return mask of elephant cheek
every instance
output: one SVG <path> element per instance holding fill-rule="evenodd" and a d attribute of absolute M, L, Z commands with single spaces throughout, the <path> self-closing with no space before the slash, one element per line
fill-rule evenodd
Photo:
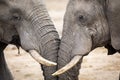
<path fill-rule="evenodd" d="M 81 55 L 82 56 L 87 54 L 91 51 L 92 45 L 92 40 L 90 36 L 88 36 L 90 35 L 84 32 L 82 30 L 79 35 L 78 32 L 75 36 L 74 42 L 73 45 L 72 55 L 74 56 L 77 55 Z"/>
<path fill-rule="evenodd" d="M 37 39 L 35 38 L 37 37 L 33 37 L 36 35 L 29 34 L 33 32 L 27 33 L 28 32 L 23 32 L 23 34 L 20 34 L 20 37 L 22 48 L 26 50 L 30 50 L 34 49 L 39 50 L 39 43 Z"/>

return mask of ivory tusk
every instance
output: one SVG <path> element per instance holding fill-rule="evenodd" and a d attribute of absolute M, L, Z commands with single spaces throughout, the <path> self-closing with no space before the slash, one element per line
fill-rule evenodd
<path fill-rule="evenodd" d="M 54 73 L 53 72 L 52 76 L 56 76 L 61 74 L 67 71 L 77 64 L 82 57 L 83 56 L 74 56 L 76 57 L 72 57 L 74 58 L 65 66 Z"/>
<path fill-rule="evenodd" d="M 57 63 L 49 61 L 50 60 L 47 60 L 40 55 L 36 50 L 30 50 L 29 52 L 32 57 L 39 63 L 46 66 L 56 66 L 57 64 Z"/>

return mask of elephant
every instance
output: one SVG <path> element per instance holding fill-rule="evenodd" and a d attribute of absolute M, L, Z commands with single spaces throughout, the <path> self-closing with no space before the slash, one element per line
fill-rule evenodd
<path fill-rule="evenodd" d="M 120 1 L 118 0 L 69 0 L 66 10 L 66 12 L 64 16 L 64 20 L 62 36 L 60 44 L 60 48 L 58 52 L 58 69 L 55 73 L 51 74 L 54 76 L 58 76 L 58 79 L 61 80 L 78 80 L 79 70 L 81 68 L 81 64 L 84 56 L 88 55 L 89 53 L 89 52 L 98 47 L 105 46 L 108 50 L 108 54 L 112 54 L 116 52 L 120 52 L 120 33 L 119 35 L 120 29 L 120 9 L 119 4 L 120 6 Z"/>
<path fill-rule="evenodd" d="M 3 50 L 4 50 L 6 46 L 10 43 L 15 44 L 18 46 L 20 46 L 25 50 L 39 63 L 40 63 L 43 71 L 43 73 L 45 80 L 56 80 L 57 78 L 58 77 L 53 77 L 51 74 L 56 71 L 57 67 L 57 57 L 59 46 L 60 41 L 58 33 L 55 28 L 53 23 L 49 15 L 43 0 L 0 0 L 0 80 L 13 80 L 13 77 L 9 69 L 5 59 Z"/>

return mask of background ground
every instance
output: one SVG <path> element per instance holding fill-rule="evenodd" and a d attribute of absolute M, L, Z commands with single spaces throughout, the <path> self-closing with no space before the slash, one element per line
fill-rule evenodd
<path fill-rule="evenodd" d="M 98 48 L 90 53 L 88 56 L 84 57 L 84 59 L 82 65 L 82 69 L 80 70 L 80 74 L 79 76 L 80 80 L 119 80 L 120 66 L 120 54 L 118 53 L 117 53 L 114 55 L 109 56 L 107 55 L 107 51 L 103 46 L 102 48 Z M 17 48 L 15 46 L 11 45 L 9 45 L 5 50 L 5 54 L 7 61 L 8 64 L 11 71 L 14 76 L 14 79 L 17 80 L 43 80 L 42 71 L 40 70 L 40 66 L 37 62 L 33 60 L 29 54 L 22 50 L 20 51 L 21 53 L 21 55 L 18 55 L 17 52 Z M 62 23 L 65 10 L 66 5 L 68 0 L 45 0 L 46 4 L 47 2 L 47 7 L 49 11 L 50 16 L 51 16 L 54 23 L 60 35 L 61 35 L 63 22 Z"/>

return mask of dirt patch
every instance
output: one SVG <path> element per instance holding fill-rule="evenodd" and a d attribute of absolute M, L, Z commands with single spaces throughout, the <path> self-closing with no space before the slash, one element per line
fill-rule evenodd
<path fill-rule="evenodd" d="M 18 51 L 16 47 L 12 45 L 10 45 L 6 48 L 5 52 L 5 56 L 7 61 L 7 65 L 8 64 L 11 71 L 15 80 L 43 80 L 42 72 L 41 69 L 40 64 L 39 64 L 34 60 L 32 59 L 30 55 L 23 50 L 21 48 L 20 52 L 20 56 L 18 53 Z"/>
<path fill-rule="evenodd" d="M 98 48 L 100 49 L 97 49 L 91 53 L 87 56 L 85 56 L 83 60 L 82 67 L 80 70 L 80 74 L 79 76 L 80 80 L 119 80 L 118 77 L 119 79 L 120 67 L 120 57 L 119 59 L 120 54 L 116 53 L 116 54 L 111 56 L 107 56 L 107 50 L 105 54 L 105 50 L 107 49 L 102 48 Z M 20 53 L 20 55 L 18 55 L 18 51 L 16 47 L 12 45 L 10 45 L 6 48 L 5 53 L 5 54 L 7 61 L 7 62 L 11 71 L 14 76 L 14 79 L 17 80 L 45 80 L 42 78 L 44 78 L 42 74 L 43 73 L 39 64 L 31 58 L 31 56 L 23 50 L 21 48 Z M 97 53 L 96 52 L 101 52 L 97 55 Z M 103 50 L 104 53 L 102 53 Z"/>

